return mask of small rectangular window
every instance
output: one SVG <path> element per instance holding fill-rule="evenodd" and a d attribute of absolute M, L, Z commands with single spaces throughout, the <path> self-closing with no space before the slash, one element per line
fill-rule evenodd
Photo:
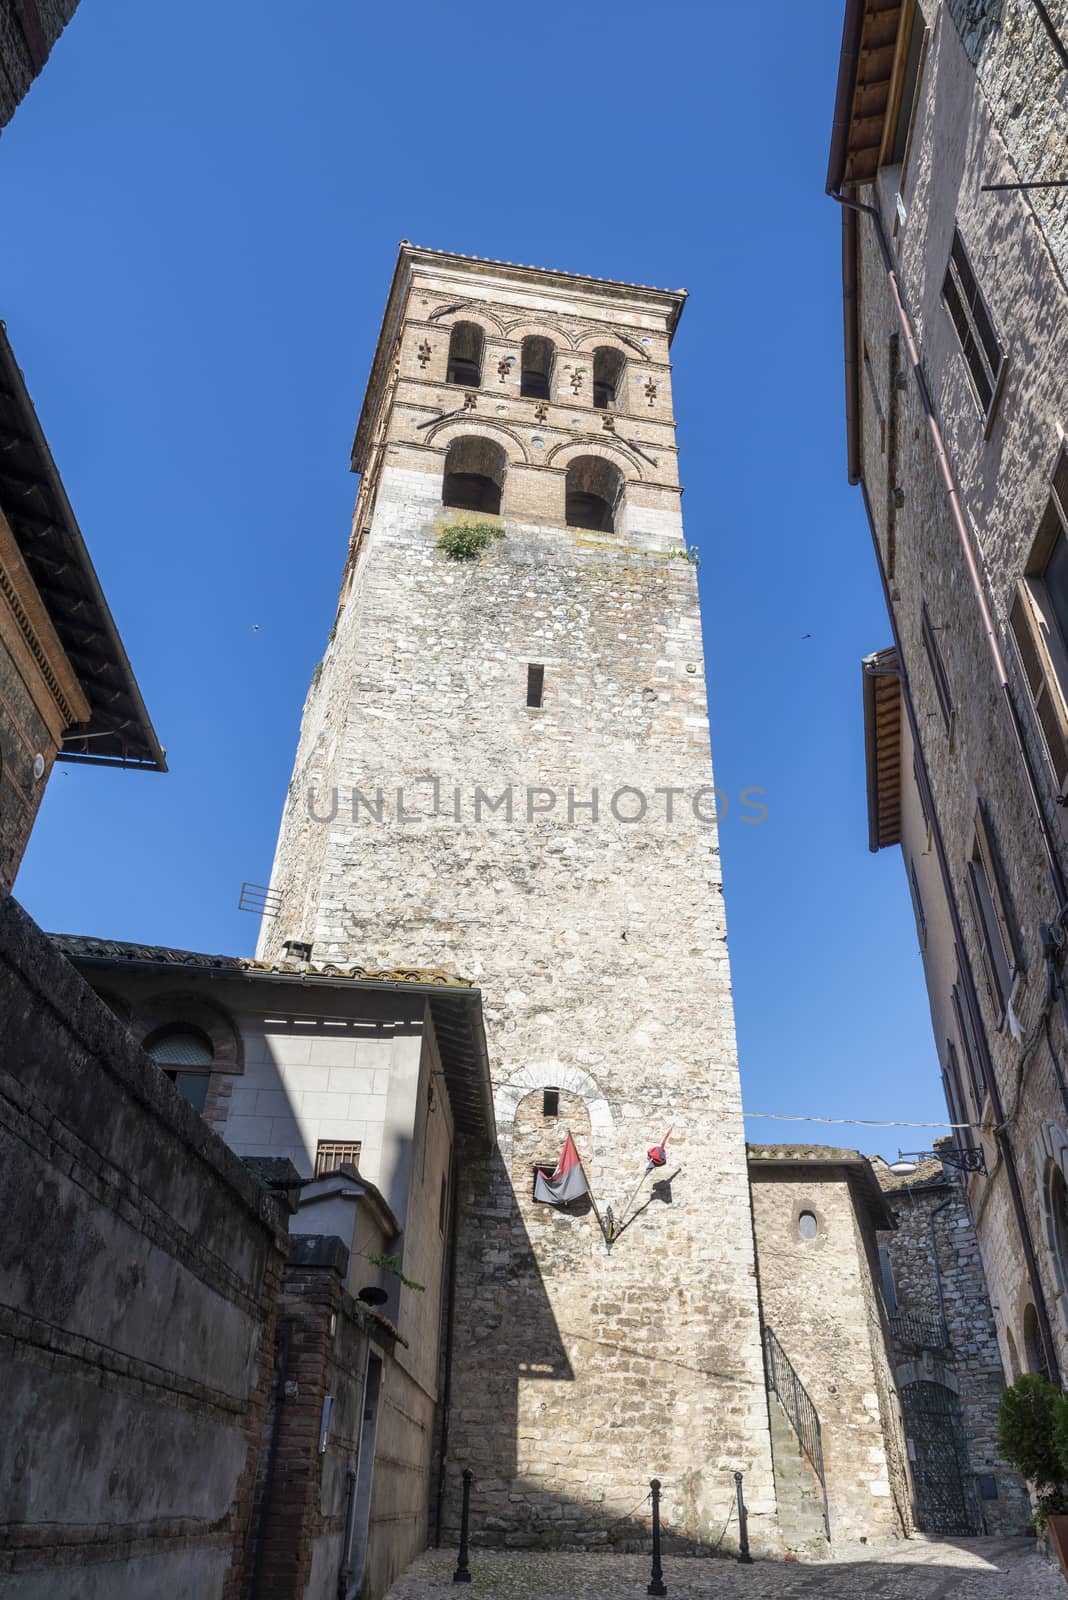
<path fill-rule="evenodd" d="M 995 331 L 990 313 L 978 285 L 959 230 L 955 228 L 953 241 L 943 286 L 943 297 L 958 336 L 977 401 L 984 416 L 990 415 L 1000 383 L 1005 356 Z"/>
<path fill-rule="evenodd" d="M 951 731 L 953 718 L 953 707 L 949 684 L 935 628 L 931 621 L 925 600 L 922 605 L 921 627 L 923 644 L 927 655 L 942 716 L 947 733 Z"/>
<path fill-rule="evenodd" d="M 541 708 L 543 699 L 544 675 L 544 665 L 532 663 L 528 665 L 527 682 L 527 694 L 526 703 L 529 708 Z"/>
<path fill-rule="evenodd" d="M 893 1269 L 889 1249 L 884 1245 L 878 1245 L 878 1251 L 884 1303 L 887 1314 L 891 1317 L 897 1313 L 898 1308 Z"/>
<path fill-rule="evenodd" d="M 545 1088 L 543 1092 L 543 1116 L 554 1119 L 559 1113 L 559 1090 L 555 1088 Z"/>
<path fill-rule="evenodd" d="M 943 1088 L 951 1122 L 956 1125 L 966 1125 L 971 1121 L 964 1095 L 956 1049 L 952 1041 L 947 1039 L 946 1061 L 943 1070 Z M 953 1137 L 959 1148 L 966 1140 L 966 1129 L 962 1126 L 955 1128 Z"/>
<path fill-rule="evenodd" d="M 441 1178 L 439 1205 L 439 1232 L 444 1236 L 446 1221 L 447 1209 L 448 1187 L 447 1175 L 443 1174 Z"/>
<path fill-rule="evenodd" d="M 361 1150 L 361 1142 L 318 1141 L 315 1159 L 315 1177 L 320 1178 L 338 1170 L 343 1165 L 349 1165 L 357 1169 Z"/>

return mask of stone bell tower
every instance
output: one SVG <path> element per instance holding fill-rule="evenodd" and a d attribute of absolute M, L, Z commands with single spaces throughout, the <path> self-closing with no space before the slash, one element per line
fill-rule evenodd
<path fill-rule="evenodd" d="M 728 1515 L 736 1468 L 744 1471 L 754 1545 L 773 1542 L 774 1504 L 750 1211 L 712 780 L 697 583 L 682 529 L 669 356 L 686 294 L 401 245 L 352 455 L 361 479 L 336 626 L 309 695 L 271 883 L 280 909 L 264 926 L 260 956 L 277 958 L 286 939 L 312 945 L 313 961 L 454 969 L 481 987 L 497 1113 L 497 1149 L 461 1164 L 446 1441 L 450 1485 L 460 1464 L 476 1471 L 475 1526 L 485 1541 L 528 1546 L 628 1543 L 642 1534 L 648 1478 L 662 1477 L 666 1526 L 696 1547 L 713 1545 Z M 609 1250 L 593 1209 L 558 1210 L 532 1201 L 534 1165 L 554 1163 L 571 1129 L 603 1219 L 609 1206 L 619 1224 L 651 1147 L 670 1129 L 663 1180 Z M 451 1488 L 444 1504 L 446 1537 L 457 1521 Z"/>

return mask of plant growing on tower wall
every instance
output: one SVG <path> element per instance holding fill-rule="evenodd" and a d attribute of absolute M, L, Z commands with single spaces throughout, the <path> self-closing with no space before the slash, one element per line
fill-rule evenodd
<path fill-rule="evenodd" d="M 504 529 L 486 521 L 467 524 L 453 524 L 444 528 L 437 538 L 437 548 L 452 560 L 475 560 L 496 540 L 505 537 Z"/>

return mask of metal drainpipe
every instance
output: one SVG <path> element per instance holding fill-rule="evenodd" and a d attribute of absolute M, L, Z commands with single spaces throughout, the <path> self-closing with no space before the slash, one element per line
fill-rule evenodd
<path fill-rule="evenodd" d="M 931 1241 L 931 1252 L 943 1330 L 948 1344 L 948 1323 L 945 1304 L 944 1289 L 938 1253 L 935 1226 L 935 1218 L 953 1203 L 954 1196 L 951 1192 L 948 1198 L 931 1211 L 928 1218 Z"/>
<path fill-rule="evenodd" d="M 840 204 L 869 216 L 873 221 L 890 293 L 908 352 L 952 518 L 980 614 L 983 631 L 1006 708 L 1016 748 L 1024 773 L 1031 807 L 1038 825 L 1060 915 L 1068 906 L 1068 891 L 1057 853 L 1056 844 L 1041 802 L 1037 778 L 1013 698 L 1004 656 L 987 599 L 955 478 L 922 366 L 920 354 L 910 318 L 904 304 L 896 271 L 878 209 L 831 189 L 830 196 Z"/>
<path fill-rule="evenodd" d="M 878 533 L 864 479 L 859 480 L 888 615 L 899 660 L 903 700 L 932 829 L 935 852 L 961 964 L 961 974 L 967 986 L 973 1013 L 979 1016 L 976 985 L 952 881 L 939 817 L 934 804 L 897 623 L 879 550 Z M 994 1136 L 1005 1170 L 1051 1378 L 1059 1384 L 1060 1372 L 1046 1302 L 1023 1200 L 1013 1148 L 1005 1122 L 1004 1107 L 983 1028 L 977 1028 L 976 1035 L 984 1083 L 989 1094 L 995 1117 Z"/>

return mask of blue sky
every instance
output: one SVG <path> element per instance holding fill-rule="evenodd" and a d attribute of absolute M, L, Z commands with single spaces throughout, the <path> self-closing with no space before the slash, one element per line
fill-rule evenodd
<path fill-rule="evenodd" d="M 257 922 L 235 908 L 241 880 L 267 881 L 305 691 L 332 622 L 355 487 L 347 457 L 398 240 L 691 290 L 673 356 L 688 539 L 699 547 L 717 784 L 731 795 L 750 783 L 767 789 L 768 822 L 750 828 L 727 816 L 722 838 L 745 1102 L 750 1109 L 878 1118 L 945 1117 L 912 916 L 898 852 L 867 853 L 859 659 L 890 640 L 859 494 L 845 484 L 838 214 L 822 192 L 841 27 L 841 4 L 683 7 L 571 4 L 368 7 L 332 0 L 304 9 L 276 0 L 148 6 L 137 0 L 86 0 L 0 143 L 0 214 L 17 221 L 17 244 L 0 261 L 0 308 L 173 770 L 167 777 L 57 766 L 16 891 L 44 927 L 240 953 L 252 950 Z M 885 1152 L 922 1145 L 929 1135 L 748 1122 L 749 1138 L 847 1143 Z"/>

